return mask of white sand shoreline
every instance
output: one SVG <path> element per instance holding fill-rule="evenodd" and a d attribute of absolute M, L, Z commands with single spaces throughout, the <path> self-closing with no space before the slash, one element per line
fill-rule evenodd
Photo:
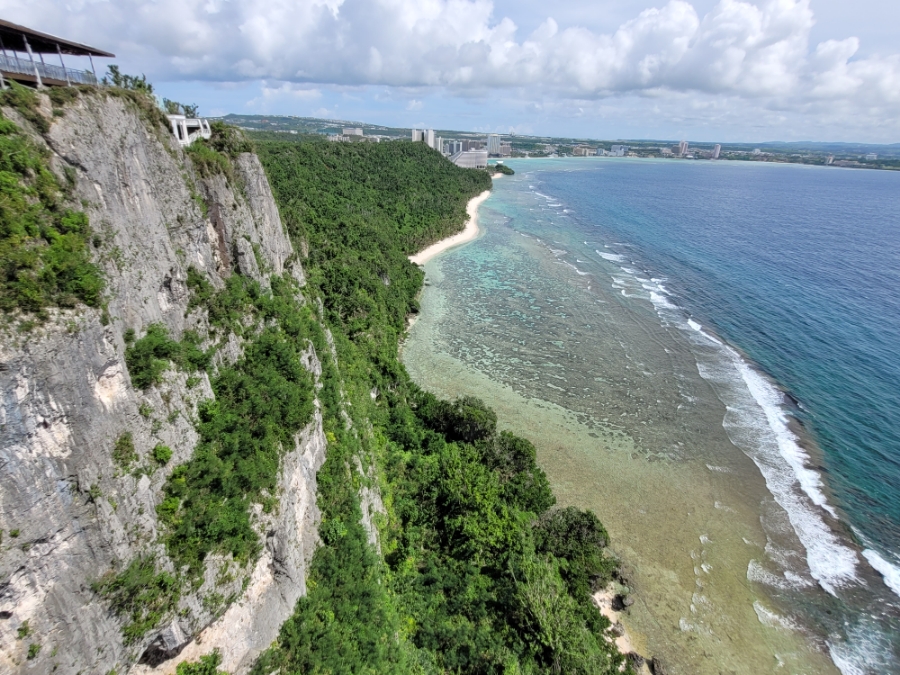
<path fill-rule="evenodd" d="M 478 208 L 491 194 L 490 190 L 486 190 L 477 196 L 469 200 L 467 207 L 468 220 L 463 231 L 439 241 L 409 258 L 411 262 L 417 265 L 422 265 L 439 254 L 451 248 L 475 239 L 479 233 L 477 214 Z"/>

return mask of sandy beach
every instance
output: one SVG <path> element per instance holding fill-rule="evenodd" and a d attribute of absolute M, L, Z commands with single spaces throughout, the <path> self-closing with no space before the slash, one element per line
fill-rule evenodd
<path fill-rule="evenodd" d="M 593 602 L 603 616 L 607 618 L 612 625 L 611 635 L 606 639 L 613 639 L 619 652 L 626 655 L 637 652 L 631 637 L 620 621 L 620 612 L 613 608 L 616 595 L 615 588 L 611 585 L 595 593 L 592 597 Z M 637 675 L 648 675 L 651 671 L 644 662 L 639 666 L 633 662 Z"/>
<path fill-rule="evenodd" d="M 491 192 L 487 190 L 470 200 L 467 205 L 468 220 L 463 231 L 435 243 L 409 258 L 411 262 L 417 265 L 424 265 L 428 260 L 449 249 L 475 239 L 479 232 L 477 217 L 478 207 L 490 196 Z"/>

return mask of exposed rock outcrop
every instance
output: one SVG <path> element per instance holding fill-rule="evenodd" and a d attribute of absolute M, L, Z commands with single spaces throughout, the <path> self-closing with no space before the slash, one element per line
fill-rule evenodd
<path fill-rule="evenodd" d="M 325 457 L 325 439 L 319 412 L 283 458 L 277 515 L 257 518 L 265 533 L 265 551 L 249 570 L 237 570 L 229 581 L 220 574 L 231 563 L 211 556 L 203 586 L 183 592 L 178 613 L 132 645 L 123 644 L 121 619 L 90 588 L 100 576 L 149 551 L 166 558 L 157 541 L 156 507 L 170 469 L 189 458 L 199 438 L 193 424 L 199 402 L 214 396 L 206 374 L 189 382 L 187 374 L 168 370 L 161 385 L 142 391 L 133 387 L 124 357 L 126 328 L 141 334 L 152 323 L 163 323 L 176 340 L 190 327 L 205 335 L 207 318 L 202 310 L 188 311 L 187 271 L 192 265 L 217 288 L 235 270 L 268 285 L 270 275 L 288 272 L 303 285 L 303 270 L 285 231 L 261 165 L 253 154 L 236 157 L 234 185 L 220 175 L 202 179 L 174 140 L 145 120 L 128 100 L 98 93 L 81 95 L 56 118 L 45 105 L 51 129 L 45 134 L 31 133 L 49 148 L 53 170 L 74 172 L 73 204 L 80 203 L 90 218 L 107 284 L 108 310 L 62 310 L 32 332 L 19 333 L 7 328 L 0 341 L 0 672 L 106 673 L 111 672 L 173 672 L 175 660 L 221 648 L 229 672 L 244 672 L 260 649 L 269 645 L 305 588 L 306 569 L 317 540 L 316 474 Z M 129 432 L 140 464 L 159 442 L 172 448 L 172 460 L 146 475 L 124 471 L 111 458 L 116 439 Z M 232 362 L 240 356 L 240 341 L 231 341 L 213 363 Z M 208 601 L 214 586 L 221 597 L 237 599 L 226 607 Z M 322 372 L 313 350 L 305 364 L 312 373 Z M 29 644 L 41 645 L 35 659 L 26 659 Z M 3 114 L 25 125 L 13 110 Z M 202 646 L 193 640 L 202 631 Z"/>

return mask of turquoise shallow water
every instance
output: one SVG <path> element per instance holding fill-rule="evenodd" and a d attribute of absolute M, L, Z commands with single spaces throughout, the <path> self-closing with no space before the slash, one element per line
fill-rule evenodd
<path fill-rule="evenodd" d="M 460 369 L 487 376 L 527 400 L 562 406 L 604 449 L 630 447 L 605 470 L 649 477 L 659 464 L 669 465 L 680 492 L 709 490 L 706 530 L 732 522 L 746 530 L 716 554 L 706 532 L 683 525 L 683 542 L 673 542 L 669 573 L 676 575 L 681 558 L 695 559 L 690 606 L 672 608 L 672 624 L 657 629 L 639 615 L 633 620 L 653 644 L 664 645 L 663 632 L 681 631 L 670 640 L 682 663 L 693 663 L 689 639 L 703 640 L 738 672 L 817 672 L 813 658 L 788 646 L 782 633 L 797 634 L 846 673 L 897 672 L 900 599 L 900 365 L 900 174 L 755 164 L 575 159 L 510 162 L 518 175 L 497 181 L 494 194 L 482 209 L 485 237 L 438 259 L 428 272 L 437 282 L 424 299 L 425 313 L 436 311 L 427 351 L 420 343 L 405 359 L 415 378 L 438 382 L 435 354 L 446 355 Z M 750 619 L 776 628 L 753 639 L 772 643 L 773 663 L 740 670 L 741 654 L 765 654 L 748 643 L 728 649 L 722 634 L 742 625 L 739 618 L 722 619 L 742 602 L 753 608 Z M 638 526 L 638 515 L 608 514 L 623 530 L 621 546 L 646 563 L 654 555 L 649 544 L 629 543 L 625 528 Z M 578 471 L 548 455 L 548 472 L 578 492 Z M 737 567 L 730 581 L 717 577 L 707 556 L 719 555 L 716 565 Z M 765 541 L 765 554 L 741 551 L 756 537 Z M 701 547 L 686 544 L 698 531 Z M 674 492 L 664 503 L 681 504 Z"/>

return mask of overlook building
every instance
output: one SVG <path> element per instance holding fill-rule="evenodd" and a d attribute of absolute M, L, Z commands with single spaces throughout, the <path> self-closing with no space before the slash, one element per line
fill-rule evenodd
<path fill-rule="evenodd" d="M 52 86 L 66 86 L 82 84 L 94 85 L 99 84 L 92 57 L 113 58 L 114 54 L 5 21 L 0 20 L 0 86 L 6 87 L 5 81 L 10 80 L 35 87 Z M 91 67 L 90 71 L 67 68 L 63 55 L 70 56 L 88 57 Z M 59 65 L 48 63 L 44 56 L 59 60 Z"/>

